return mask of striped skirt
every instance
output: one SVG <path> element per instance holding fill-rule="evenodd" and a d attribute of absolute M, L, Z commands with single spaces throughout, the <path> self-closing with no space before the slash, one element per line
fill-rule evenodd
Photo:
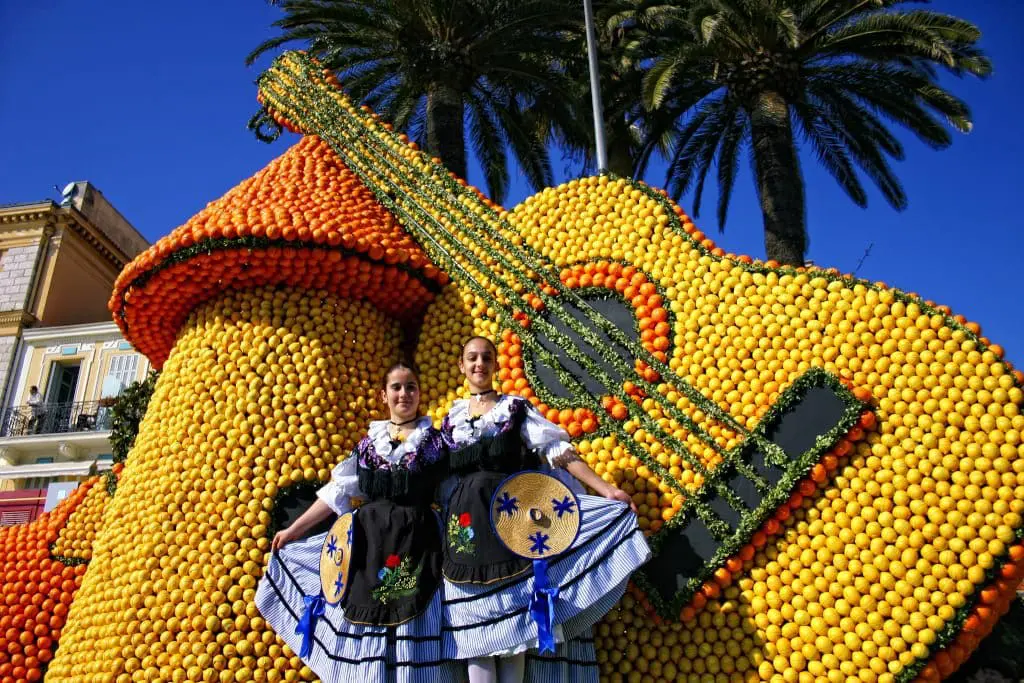
<path fill-rule="evenodd" d="M 624 594 L 629 576 L 650 557 L 650 549 L 638 526 L 636 517 L 625 503 L 588 495 L 580 495 L 581 528 L 579 535 L 571 548 L 548 563 L 549 583 L 561 587 L 555 608 L 554 631 L 556 640 L 570 647 L 571 653 L 562 655 L 563 660 L 593 661 L 590 629 Z M 533 587 L 533 573 L 529 572 L 497 585 L 463 584 L 444 582 L 444 637 L 443 656 L 447 659 L 465 659 L 494 655 L 509 655 L 537 647 L 537 627 L 530 616 L 529 608 Z M 531 667 L 542 655 L 532 654 L 530 658 Z"/>
<path fill-rule="evenodd" d="M 556 652 L 542 655 L 533 650 L 526 655 L 524 683 L 598 683 L 600 671 L 596 658 L 593 638 L 588 635 L 556 644 Z"/>
<path fill-rule="evenodd" d="M 442 653 L 442 593 L 438 591 L 425 613 L 401 625 L 388 627 L 353 624 L 346 621 L 341 607 L 327 606 L 325 614 L 315 622 L 312 652 L 303 661 L 325 683 L 360 681 L 395 683 L 463 683 L 466 679 L 465 663 L 452 661 Z M 301 650 L 302 636 L 294 633 L 305 609 L 304 597 L 320 594 L 319 559 L 325 534 L 320 534 L 288 545 L 272 556 L 257 589 L 256 602 L 260 613 L 277 634 L 297 653 Z"/>

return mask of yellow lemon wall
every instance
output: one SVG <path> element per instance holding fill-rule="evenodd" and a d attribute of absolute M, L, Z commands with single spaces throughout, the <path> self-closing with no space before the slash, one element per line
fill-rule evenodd
<path fill-rule="evenodd" d="M 936 655 L 936 639 L 1005 559 L 1021 528 L 1024 494 L 1022 392 L 997 348 L 987 348 L 973 332 L 923 302 L 883 286 L 843 281 L 823 271 L 781 273 L 708 253 L 688 218 L 679 214 L 682 229 L 671 228 L 677 212 L 667 199 L 627 181 L 595 176 L 540 192 L 507 214 L 522 242 L 563 272 L 563 283 L 574 265 L 599 264 L 595 272 L 619 272 L 629 264 L 653 283 L 673 318 L 668 330 L 668 364 L 676 374 L 659 385 L 661 395 L 679 397 L 671 385 L 687 381 L 750 430 L 784 389 L 811 367 L 820 367 L 870 394 L 878 425 L 864 434 L 830 479 L 781 522 L 781 531 L 744 561 L 739 575 L 711 599 L 700 598 L 690 619 L 656 620 L 638 597 L 628 596 L 595 630 L 603 677 L 606 681 L 895 681 L 907 667 Z M 508 334 L 475 294 L 453 285 L 429 307 L 417 352 L 431 413 L 438 419 L 465 389 L 453 370 L 461 338 L 482 333 L 492 337 L 506 356 Z M 600 433 L 575 440 L 591 467 L 635 496 L 650 531 L 671 518 L 683 497 L 620 447 L 615 437 Z M 632 436 L 684 489 L 698 486 L 686 463 L 651 436 L 626 425 Z M 677 406 L 708 428 L 725 449 L 736 443 L 735 435 L 714 427 L 703 411 L 681 397 Z M 649 413 L 681 440 L 697 443 L 685 429 L 675 428 L 649 400 Z M 640 311 L 638 331 L 646 328 Z"/>
<path fill-rule="evenodd" d="M 380 408 L 375 397 L 385 367 L 398 357 L 399 330 L 396 324 L 368 305 L 313 292 L 267 289 L 228 293 L 196 310 L 183 328 L 162 373 L 93 550 L 94 556 L 74 605 L 47 678 L 62 681 L 294 680 L 311 676 L 260 619 L 252 600 L 269 551 L 268 527 L 276 493 L 293 482 L 328 480 L 331 468 L 350 451 Z"/>

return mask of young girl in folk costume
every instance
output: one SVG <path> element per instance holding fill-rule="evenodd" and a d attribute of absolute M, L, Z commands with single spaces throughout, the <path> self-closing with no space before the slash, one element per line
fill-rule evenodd
<path fill-rule="evenodd" d="M 497 393 L 492 387 L 498 351 L 490 340 L 475 336 L 464 345 L 458 364 L 469 384 L 471 399 L 456 401 L 441 426 L 454 478 L 446 484 L 446 538 L 444 551 L 446 655 L 468 660 L 470 683 L 532 681 L 597 681 L 599 672 L 589 629 L 623 596 L 629 575 L 649 558 L 650 550 L 639 528 L 630 496 L 597 476 L 577 455 L 566 432 L 545 419 L 526 399 Z M 602 497 L 579 495 L 581 531 L 567 551 L 551 560 L 546 572 L 549 585 L 559 589 L 552 623 L 557 649 L 551 657 L 526 652 L 538 646 L 538 627 L 530 613 L 534 579 L 530 560 L 512 554 L 495 535 L 489 518 L 493 493 L 510 474 L 530 469 L 549 469 L 579 494 L 583 482 Z"/>
<path fill-rule="evenodd" d="M 391 419 L 373 422 L 351 455 L 334 468 L 331 481 L 317 492 L 318 500 L 289 527 L 277 533 L 271 542 L 274 554 L 257 590 L 257 606 L 267 622 L 325 683 L 346 682 L 444 683 L 465 680 L 464 668 L 442 657 L 442 610 L 440 593 L 442 532 L 436 513 L 430 508 L 445 472 L 445 450 L 438 431 L 418 411 L 420 395 L 417 376 L 409 366 L 399 363 L 387 371 L 383 393 Z M 348 591 L 337 606 L 326 605 L 321 588 L 320 557 L 326 534 L 300 540 L 307 531 L 336 512 L 339 516 L 351 510 L 353 496 L 364 499 L 352 522 Z"/>

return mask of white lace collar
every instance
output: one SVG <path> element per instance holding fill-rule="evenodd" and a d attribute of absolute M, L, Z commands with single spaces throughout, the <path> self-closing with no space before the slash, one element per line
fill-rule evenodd
<path fill-rule="evenodd" d="M 521 398 L 508 394 L 501 394 L 490 410 L 477 417 L 479 421 L 487 421 L 492 424 L 502 424 L 509 419 L 513 405 L 517 399 L 522 400 Z M 454 424 L 469 421 L 472 416 L 470 410 L 471 399 L 458 399 L 453 404 L 449 412 L 449 419 Z"/>
<path fill-rule="evenodd" d="M 388 427 L 391 421 L 387 420 L 372 421 L 369 426 L 368 435 L 377 454 L 391 462 L 395 462 L 408 453 L 416 451 L 432 426 L 432 420 L 426 416 L 420 416 L 416 421 L 414 430 L 401 442 L 396 445 L 392 439 Z"/>
<path fill-rule="evenodd" d="M 507 394 L 502 394 L 490 410 L 479 416 L 473 417 L 470 412 L 470 399 L 461 399 L 454 402 L 448 414 L 448 422 L 455 443 L 462 443 L 472 440 L 477 437 L 492 433 L 511 419 L 512 410 L 517 400 L 525 400 L 520 397 Z"/>

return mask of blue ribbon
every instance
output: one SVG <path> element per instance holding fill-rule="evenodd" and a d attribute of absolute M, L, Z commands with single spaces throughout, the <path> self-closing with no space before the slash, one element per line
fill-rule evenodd
<path fill-rule="evenodd" d="M 555 644 L 552 626 L 554 619 L 554 609 L 560 590 L 558 586 L 550 587 L 547 572 L 548 563 L 546 559 L 533 560 L 534 576 L 534 590 L 531 598 L 530 609 L 530 615 L 537 625 L 538 633 L 538 646 L 540 654 L 555 652 Z"/>
<path fill-rule="evenodd" d="M 326 601 L 322 593 L 315 597 L 311 596 L 305 596 L 303 598 L 306 608 L 295 630 L 295 633 L 302 635 L 302 642 L 301 649 L 299 654 L 301 658 L 305 658 L 309 656 L 312 650 L 314 625 L 317 618 L 324 615 L 326 606 Z"/>

